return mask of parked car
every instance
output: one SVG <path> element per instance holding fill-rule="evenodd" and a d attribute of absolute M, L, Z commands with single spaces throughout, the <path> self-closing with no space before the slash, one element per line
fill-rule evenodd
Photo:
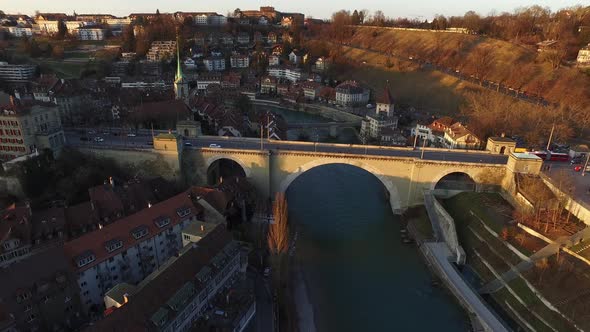
<path fill-rule="evenodd" d="M 104 142 L 104 139 L 100 137 L 95 137 L 94 140 L 96 142 Z"/>
<path fill-rule="evenodd" d="M 582 163 L 582 159 L 580 158 L 576 158 L 578 157 L 574 158 L 570 161 L 571 166 L 572 165 L 580 164 Z"/>
<path fill-rule="evenodd" d="M 574 170 L 575 172 L 579 172 L 581 171 L 583 167 L 580 165 L 576 166 L 575 165 Z"/>
<path fill-rule="evenodd" d="M 190 142 L 184 142 L 184 145 L 187 146 L 192 146 L 192 143 Z"/>
<path fill-rule="evenodd" d="M 91 135 L 96 134 L 96 131 L 92 130 L 87 132 L 89 133 L 87 134 Z"/>
<path fill-rule="evenodd" d="M 145 144 L 152 146 L 154 145 L 153 141 L 149 141 Z"/>
<path fill-rule="evenodd" d="M 221 146 L 217 144 L 210 144 L 209 147 L 212 148 L 221 148 Z"/>
<path fill-rule="evenodd" d="M 265 268 L 263 273 L 264 277 L 269 277 L 271 273 L 271 268 L 269 267 L 267 267 Z"/>
<path fill-rule="evenodd" d="M 133 133 L 129 133 L 128 135 L 127 133 L 127 137 L 136 137 L 137 135 Z"/>

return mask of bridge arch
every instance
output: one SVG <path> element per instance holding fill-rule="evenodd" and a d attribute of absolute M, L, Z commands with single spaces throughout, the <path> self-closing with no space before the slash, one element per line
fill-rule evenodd
<path fill-rule="evenodd" d="M 244 162 L 238 158 L 228 155 L 218 155 L 207 159 L 206 176 L 207 184 L 212 185 L 219 183 L 220 178 L 230 176 L 236 176 L 240 177 L 243 176 L 247 178 L 250 177 L 250 168 L 245 166 L 247 165 Z"/>
<path fill-rule="evenodd" d="M 396 213 L 401 213 L 402 209 L 401 201 L 397 187 L 393 182 L 378 169 L 360 161 L 355 160 L 337 159 L 319 159 L 307 163 L 299 167 L 282 180 L 279 187 L 279 192 L 286 192 L 292 182 L 305 172 L 314 168 L 326 165 L 335 164 L 345 164 L 360 168 L 368 172 L 380 180 L 389 193 L 390 203 L 392 210 Z"/>
<path fill-rule="evenodd" d="M 474 174 L 468 170 L 462 169 L 448 169 L 439 173 L 433 180 L 430 188 L 431 190 L 440 189 L 450 190 L 471 191 L 477 191 L 477 183 L 476 178 Z M 445 183 L 450 185 L 445 186 Z"/>

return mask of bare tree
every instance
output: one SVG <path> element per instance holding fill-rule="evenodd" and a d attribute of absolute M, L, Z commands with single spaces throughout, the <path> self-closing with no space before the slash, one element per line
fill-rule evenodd
<path fill-rule="evenodd" d="M 270 224 L 267 241 L 270 252 L 274 255 L 280 255 L 286 253 L 288 249 L 288 217 L 287 202 L 284 193 L 276 193 L 273 209 L 274 219 L 274 224 Z"/>

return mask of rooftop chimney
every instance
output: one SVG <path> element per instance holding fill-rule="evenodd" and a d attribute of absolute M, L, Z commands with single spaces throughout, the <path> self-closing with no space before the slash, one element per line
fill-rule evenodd
<path fill-rule="evenodd" d="M 113 176 L 109 177 L 109 182 L 112 188 L 113 186 L 113 189 L 115 185 L 113 177 L 111 177 Z"/>
<path fill-rule="evenodd" d="M 205 226 L 202 224 L 201 223 L 200 229 L 203 233 L 205 230 Z"/>
<path fill-rule="evenodd" d="M 501 135 L 501 137 L 505 137 L 505 133 L 503 132 Z"/>
<path fill-rule="evenodd" d="M 127 293 L 126 292 L 123 296 L 123 304 L 124 304 L 128 303 L 129 299 L 128 296 L 129 298 L 129 294 Z"/>

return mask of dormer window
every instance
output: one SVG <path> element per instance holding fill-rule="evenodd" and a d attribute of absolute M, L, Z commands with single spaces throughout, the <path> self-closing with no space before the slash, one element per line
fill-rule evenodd
<path fill-rule="evenodd" d="M 148 227 L 143 225 L 132 230 L 131 232 L 134 238 L 137 240 L 147 235 L 148 233 Z"/>
<path fill-rule="evenodd" d="M 106 250 L 110 253 L 116 250 L 121 248 L 123 246 L 123 242 L 121 240 L 117 239 L 113 239 L 106 242 L 105 241 L 105 246 Z"/>
<path fill-rule="evenodd" d="M 176 212 L 180 218 L 184 217 L 190 214 L 191 212 L 190 208 L 186 206 L 184 206 L 182 207 L 177 209 Z"/>
<path fill-rule="evenodd" d="M 157 227 L 162 228 L 170 224 L 170 218 L 163 216 L 161 216 L 155 219 L 154 218 L 154 223 L 155 223 Z"/>
<path fill-rule="evenodd" d="M 95 255 L 90 251 L 87 251 L 81 255 L 76 259 L 76 263 L 78 267 L 82 267 L 92 262 L 96 259 Z"/>

